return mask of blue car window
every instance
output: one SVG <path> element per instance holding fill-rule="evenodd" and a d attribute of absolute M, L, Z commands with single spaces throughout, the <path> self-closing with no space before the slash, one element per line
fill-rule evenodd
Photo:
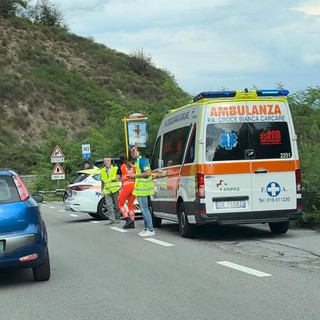
<path fill-rule="evenodd" d="M 0 201 L 6 201 L 10 199 L 11 198 L 10 191 L 9 187 L 6 181 L 2 180 L 0 180 Z"/>
<path fill-rule="evenodd" d="M 13 181 L 12 177 L 8 176 L 4 176 L 0 177 L 0 203 L 5 203 L 16 202 L 20 200 L 16 187 Z"/>

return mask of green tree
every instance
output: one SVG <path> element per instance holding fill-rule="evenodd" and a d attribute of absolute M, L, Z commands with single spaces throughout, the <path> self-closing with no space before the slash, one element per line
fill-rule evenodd
<path fill-rule="evenodd" d="M 145 53 L 143 49 L 139 49 L 137 50 L 133 50 L 129 55 L 129 68 L 133 71 L 139 75 L 146 74 L 148 73 L 153 65 L 151 55 Z"/>
<path fill-rule="evenodd" d="M 16 11 L 18 6 L 20 5 L 24 8 L 26 8 L 27 4 L 27 2 L 22 0 L 1 0 L 0 3 L 0 15 L 1 15 L 6 18 L 8 18 L 16 15 Z"/>
<path fill-rule="evenodd" d="M 36 22 L 49 26 L 54 26 L 62 28 L 67 29 L 67 24 L 63 15 L 58 9 L 54 3 L 50 2 L 50 0 L 38 0 L 35 6 L 29 8 L 29 12 L 30 18 L 34 20 Z"/>
<path fill-rule="evenodd" d="M 304 91 L 299 91 L 289 97 L 290 106 L 294 121 L 296 134 L 298 138 L 298 146 L 301 165 L 302 182 L 303 188 L 303 193 L 302 197 L 303 201 L 303 217 L 302 224 L 304 224 L 311 227 L 320 226 L 319 209 L 320 211 L 320 184 L 319 180 L 320 170 L 320 163 L 316 160 L 319 158 L 320 148 L 320 87 L 316 87 L 314 88 L 309 88 Z"/>

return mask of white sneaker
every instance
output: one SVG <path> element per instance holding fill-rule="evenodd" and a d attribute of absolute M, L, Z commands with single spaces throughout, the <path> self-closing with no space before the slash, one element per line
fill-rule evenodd
<path fill-rule="evenodd" d="M 148 230 L 146 229 L 144 229 L 137 234 L 140 236 Z"/>
<path fill-rule="evenodd" d="M 155 236 L 155 232 L 154 231 L 146 230 L 145 232 L 141 234 L 141 237 L 144 237 Z"/>

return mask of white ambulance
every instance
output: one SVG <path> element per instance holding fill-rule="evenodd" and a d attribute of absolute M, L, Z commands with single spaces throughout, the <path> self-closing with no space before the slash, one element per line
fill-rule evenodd
<path fill-rule="evenodd" d="M 164 118 L 159 129 L 151 161 L 151 165 L 155 186 L 155 193 L 150 200 L 150 207 L 155 227 L 160 227 L 162 219 L 178 222 L 181 236 L 192 237 L 196 226 L 211 223 L 224 225 L 239 224 L 268 223 L 272 233 L 287 233 L 289 221 L 297 219 L 302 215 L 301 190 L 301 178 L 296 137 L 290 111 L 287 100 L 288 90 L 246 90 L 242 91 L 228 91 L 204 92 L 195 97 L 191 103 L 183 107 L 170 111 Z"/>

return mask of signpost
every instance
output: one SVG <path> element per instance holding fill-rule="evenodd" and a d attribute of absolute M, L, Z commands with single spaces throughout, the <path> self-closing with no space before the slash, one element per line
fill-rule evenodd
<path fill-rule="evenodd" d="M 55 163 L 55 165 L 53 169 L 51 174 L 52 180 L 57 180 L 57 190 L 59 187 L 59 180 L 61 180 L 65 179 L 65 173 L 61 165 L 60 166 L 60 162 L 64 162 L 64 159 L 65 157 L 62 151 L 58 145 L 57 145 L 53 151 L 51 155 L 51 163 Z"/>
<path fill-rule="evenodd" d="M 61 163 L 56 163 L 53 170 L 52 171 L 52 180 L 58 180 L 65 179 L 65 173 L 63 169 L 60 164 Z"/>
<path fill-rule="evenodd" d="M 126 150 L 127 157 L 129 157 L 129 145 L 135 145 L 140 148 L 146 148 L 147 146 L 147 140 L 148 136 L 147 131 L 147 117 L 140 113 L 133 113 L 135 114 L 131 114 L 128 118 L 123 118 L 125 134 Z"/>
<path fill-rule="evenodd" d="M 54 150 L 51 155 L 51 163 L 64 162 L 64 159 L 65 157 L 61 150 L 59 146 L 56 146 Z"/>
<path fill-rule="evenodd" d="M 82 158 L 85 159 L 90 159 L 91 157 L 91 153 L 90 144 L 82 144 Z"/>

